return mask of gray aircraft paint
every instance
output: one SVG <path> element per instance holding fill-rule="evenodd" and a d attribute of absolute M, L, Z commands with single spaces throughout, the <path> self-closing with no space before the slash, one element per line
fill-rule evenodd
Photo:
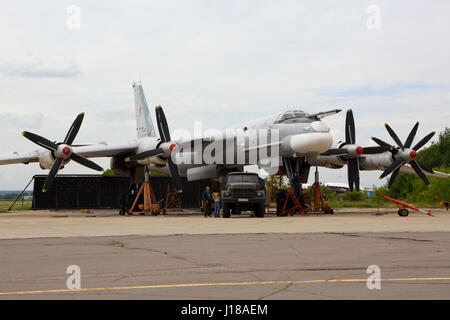
<path fill-rule="evenodd" d="M 147 137 L 156 137 L 155 132 L 150 113 L 149 112 L 146 100 L 141 83 L 133 83 L 135 103 L 136 124 L 137 136 L 138 138 Z"/>

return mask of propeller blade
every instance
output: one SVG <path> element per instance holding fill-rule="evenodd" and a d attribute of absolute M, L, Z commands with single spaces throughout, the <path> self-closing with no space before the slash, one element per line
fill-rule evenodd
<path fill-rule="evenodd" d="M 401 141 L 396 134 L 392 129 L 386 122 L 385 125 L 385 126 L 389 134 L 392 138 L 403 151 L 405 148 Z"/>
<path fill-rule="evenodd" d="M 160 148 L 156 148 L 158 149 L 155 149 L 147 151 L 133 155 L 125 159 L 126 162 L 133 161 L 142 160 L 146 158 L 162 154 L 164 154 L 164 150 Z"/>
<path fill-rule="evenodd" d="M 360 182 L 359 165 L 359 159 L 357 158 L 351 160 L 355 162 L 354 167 L 356 169 L 352 169 L 354 170 L 354 175 L 353 179 L 355 184 L 355 188 L 359 193 L 360 189 Z"/>
<path fill-rule="evenodd" d="M 103 171 L 103 168 L 98 165 L 94 162 L 76 153 L 72 153 L 70 158 L 74 161 L 82 165 L 97 171 Z"/>
<path fill-rule="evenodd" d="M 54 178 L 58 172 L 60 168 L 63 161 L 63 158 L 56 158 L 44 183 L 42 190 L 42 192 L 46 192 L 49 189 L 53 182 Z"/>
<path fill-rule="evenodd" d="M 410 148 L 415 136 L 416 135 L 419 124 L 419 122 L 416 122 L 416 123 L 408 136 L 408 137 L 405 143 L 405 148 Z"/>
<path fill-rule="evenodd" d="M 173 182 L 175 186 L 177 193 L 182 193 L 182 181 L 180 176 L 179 173 L 177 165 L 173 162 L 171 158 L 169 158 L 168 161 L 169 166 Z"/>
<path fill-rule="evenodd" d="M 348 155 L 348 150 L 339 148 L 335 149 L 330 149 L 325 152 L 320 154 L 322 156 L 340 155 Z"/>
<path fill-rule="evenodd" d="M 79 130 L 82 123 L 84 117 L 84 113 L 80 113 L 74 121 L 69 130 L 64 140 L 64 143 L 71 146 Z"/>
<path fill-rule="evenodd" d="M 389 180 L 388 187 L 389 189 L 392 186 L 400 170 L 399 168 L 395 170 L 394 170 Z"/>
<path fill-rule="evenodd" d="M 393 147 L 393 146 L 380 139 L 375 137 L 372 137 L 370 138 L 380 146 L 386 146 Z"/>
<path fill-rule="evenodd" d="M 432 132 L 426 136 L 413 147 L 413 150 L 416 151 L 417 151 L 424 145 L 435 135 L 436 131 L 434 131 Z"/>
<path fill-rule="evenodd" d="M 360 185 L 359 187 L 360 182 L 359 171 L 359 159 L 355 158 L 354 159 L 350 159 L 348 162 L 348 175 L 349 185 L 350 191 L 353 191 L 353 186 L 355 186 L 356 191 L 360 191 Z"/>
<path fill-rule="evenodd" d="M 373 147 L 364 147 L 363 150 L 363 154 L 377 154 L 382 153 L 387 151 L 391 151 L 392 147 L 390 146 L 377 146 Z"/>
<path fill-rule="evenodd" d="M 434 172 L 434 171 L 422 163 L 416 160 L 415 160 L 419 165 L 421 168 L 421 169 L 425 171 L 433 174 Z"/>
<path fill-rule="evenodd" d="M 170 135 L 170 133 L 165 115 L 163 110 L 161 106 L 157 106 L 156 109 L 157 124 L 161 139 L 163 142 L 167 142 L 171 140 Z"/>
<path fill-rule="evenodd" d="M 393 162 L 390 166 L 388 166 L 379 178 L 380 179 L 384 178 L 385 177 L 391 173 L 393 171 L 401 167 L 405 162 L 405 161 L 401 159 L 397 159 L 397 160 Z"/>
<path fill-rule="evenodd" d="M 355 142 L 355 124 L 352 109 L 348 109 L 350 110 L 347 110 L 346 118 L 345 131 L 345 135 L 346 143 L 349 144 L 354 144 Z"/>
<path fill-rule="evenodd" d="M 426 176 L 415 160 L 413 160 L 409 162 L 409 163 L 420 178 L 424 181 L 426 185 L 429 185 L 431 183 L 428 180 Z"/>
<path fill-rule="evenodd" d="M 47 139 L 33 133 L 25 131 L 23 131 L 22 134 L 23 136 L 42 147 L 51 151 L 55 151 L 59 148 L 58 147 L 55 143 L 50 141 Z"/>

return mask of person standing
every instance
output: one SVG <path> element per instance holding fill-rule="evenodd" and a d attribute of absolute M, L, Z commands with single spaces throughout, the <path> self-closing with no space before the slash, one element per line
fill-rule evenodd
<path fill-rule="evenodd" d="M 207 217 L 211 217 L 211 216 L 212 196 L 210 191 L 210 187 L 208 186 L 206 186 L 205 190 L 203 193 L 202 198 L 204 205 L 204 216 Z"/>
<path fill-rule="evenodd" d="M 214 209 L 214 217 L 219 217 L 220 215 L 220 206 L 221 208 L 220 200 L 220 193 L 216 191 L 216 192 L 213 193 Z"/>

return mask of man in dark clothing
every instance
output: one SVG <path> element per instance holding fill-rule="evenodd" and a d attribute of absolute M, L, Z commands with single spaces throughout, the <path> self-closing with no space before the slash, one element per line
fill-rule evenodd
<path fill-rule="evenodd" d="M 292 181 L 292 186 L 294 189 L 294 193 L 296 197 L 300 203 L 303 208 L 306 209 L 305 204 L 305 200 L 302 192 L 301 191 L 301 179 L 297 172 L 296 171 L 292 174 L 294 174 Z"/>
<path fill-rule="evenodd" d="M 211 217 L 212 196 L 212 195 L 210 192 L 210 187 L 208 186 L 206 186 L 204 193 L 203 191 L 202 199 L 204 206 L 204 216 L 207 217 Z"/>

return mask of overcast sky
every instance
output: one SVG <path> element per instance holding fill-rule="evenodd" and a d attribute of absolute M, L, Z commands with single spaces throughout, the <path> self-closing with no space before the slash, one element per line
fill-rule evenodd
<path fill-rule="evenodd" d="M 75 142 L 82 143 L 105 141 L 111 143 L 127 141 L 136 138 L 133 100 L 132 81 L 141 79 L 149 106 L 163 105 L 171 129 L 193 127 L 193 121 L 203 121 L 205 127 L 222 128 L 240 121 L 286 110 L 287 106 L 314 112 L 337 108 L 353 108 L 356 121 L 357 142 L 363 146 L 372 145 L 371 135 L 391 142 L 383 125 L 387 121 L 404 141 L 416 120 L 421 122 L 415 141 L 434 130 L 443 131 L 450 118 L 450 38 L 450 1 L 271 1 L 257 0 L 223 1 L 215 0 L 193 1 L 0 1 L 0 153 L 29 152 L 37 147 L 19 134 L 25 129 L 53 140 L 62 140 L 76 115 L 83 110 L 87 115 Z M 37 164 L 0 166 L 0 190 L 22 189 L 33 175 L 45 173 Z M 343 139 L 345 112 L 325 119 L 326 124 L 335 129 L 336 140 Z M 322 179 L 328 182 L 347 182 L 346 170 L 321 169 Z M 380 185 L 378 172 L 362 172 L 362 186 Z M 94 173 L 72 162 L 61 173 Z M 109 159 L 97 159 L 104 168 L 109 168 Z M 77 7 L 80 11 L 80 25 L 76 19 Z"/>

